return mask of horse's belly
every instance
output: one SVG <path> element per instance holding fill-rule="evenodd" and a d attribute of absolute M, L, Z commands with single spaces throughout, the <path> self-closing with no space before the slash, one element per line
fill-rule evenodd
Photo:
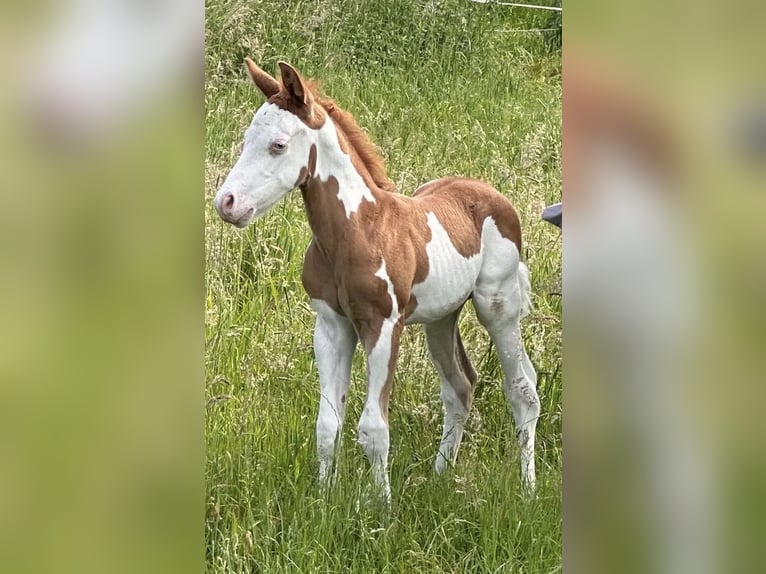
<path fill-rule="evenodd" d="M 413 285 L 410 295 L 416 299 L 416 307 L 406 319 L 406 323 L 428 323 L 442 318 L 459 309 L 471 295 L 480 271 L 482 257 L 480 252 L 467 258 L 458 253 L 450 241 L 445 243 L 432 241 L 428 246 L 427 251 L 429 262 L 428 274 L 423 282 Z"/>

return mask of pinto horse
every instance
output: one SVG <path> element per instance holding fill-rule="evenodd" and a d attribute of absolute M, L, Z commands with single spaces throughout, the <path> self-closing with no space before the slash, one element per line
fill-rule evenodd
<path fill-rule="evenodd" d="M 359 340 L 367 356 L 367 397 L 358 428 L 358 439 L 372 466 L 374 479 L 386 498 L 391 498 L 388 473 L 389 435 L 388 407 L 402 331 L 406 324 L 424 323 L 428 348 L 440 378 L 445 424 L 434 468 L 438 474 L 455 461 L 478 377 L 467 356 L 458 329 L 458 318 L 464 304 L 471 298 L 479 320 L 496 345 L 505 377 L 503 388 L 516 424 L 521 453 L 521 474 L 526 487 L 535 487 L 534 441 L 540 405 L 536 389 L 536 374 L 521 339 L 520 320 L 530 309 L 530 272 L 520 260 L 521 236 L 519 217 L 511 203 L 486 182 L 453 176 L 424 184 L 410 197 L 398 194 L 386 174 L 383 160 L 351 115 L 323 96 L 291 66 L 280 61 L 281 82 L 246 59 L 249 76 L 268 100 L 258 110 L 245 134 L 242 153 L 215 197 L 215 206 L 222 219 L 242 229 L 295 188 L 300 188 L 313 236 L 305 256 L 302 280 L 316 314 L 314 347 L 320 382 L 320 401 L 316 430 L 320 482 L 328 481 L 344 416 L 353 354 Z"/>

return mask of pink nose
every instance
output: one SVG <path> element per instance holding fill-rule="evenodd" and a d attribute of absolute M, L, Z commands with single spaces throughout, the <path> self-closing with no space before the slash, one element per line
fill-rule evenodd
<path fill-rule="evenodd" d="M 230 216 L 233 212 L 235 201 L 234 195 L 231 193 L 227 193 L 222 199 L 220 203 L 220 210 L 222 216 Z"/>

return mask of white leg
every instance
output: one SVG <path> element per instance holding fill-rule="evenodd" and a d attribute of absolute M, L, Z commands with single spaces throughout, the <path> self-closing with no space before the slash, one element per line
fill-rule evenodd
<path fill-rule="evenodd" d="M 359 422 L 359 431 L 358 440 L 365 452 L 372 467 L 374 479 L 386 499 L 390 501 L 390 487 L 387 464 L 389 449 L 388 405 L 399 346 L 402 324 L 396 316 L 396 321 L 389 319 L 384 320 L 380 334 L 374 346 L 368 352 L 367 359 L 368 391 L 365 406 Z"/>
<path fill-rule="evenodd" d="M 364 450 L 372 468 L 374 481 L 386 499 L 390 499 L 390 487 L 387 464 L 389 449 L 389 434 L 388 421 L 383 417 L 377 398 L 368 398 L 359 422 L 358 441 Z"/>
<path fill-rule="evenodd" d="M 335 449 L 345 416 L 347 394 L 350 382 L 350 372 L 353 355 L 357 340 L 357 336 L 351 324 L 347 319 L 336 313 L 325 303 L 315 299 L 312 303 L 317 315 L 314 336 L 314 347 L 320 382 L 320 403 L 316 426 L 317 446 L 320 482 L 327 482 L 333 462 Z"/>
<path fill-rule="evenodd" d="M 526 485 L 533 490 L 535 486 L 535 462 L 534 455 L 536 426 L 540 411 L 540 404 L 536 389 L 536 375 L 523 345 L 520 331 L 517 326 L 515 330 L 515 337 L 517 348 L 516 352 L 506 351 L 506 359 L 501 361 L 506 376 L 503 387 L 507 398 L 510 404 L 516 426 L 516 430 L 521 452 L 521 474 Z M 514 379 L 507 374 L 513 372 L 514 364 L 517 374 Z"/>
<path fill-rule="evenodd" d="M 540 403 L 536 388 L 536 375 L 523 344 L 518 319 L 505 321 L 498 319 L 493 322 L 484 318 L 484 322 L 497 349 L 498 355 L 504 374 L 503 388 L 509 403 L 516 426 L 516 432 L 520 447 L 521 461 L 521 476 L 527 487 L 533 489 L 535 485 L 535 466 L 534 453 L 536 426 L 540 411 Z M 483 313 L 478 313 L 481 319 Z"/>
<path fill-rule="evenodd" d="M 457 328 L 459 312 L 442 320 L 425 326 L 428 348 L 441 379 L 441 397 L 444 408 L 444 427 L 435 464 L 436 473 L 442 473 L 448 465 L 454 464 L 461 442 L 465 424 L 471 405 L 476 374 L 465 355 Z"/>
<path fill-rule="evenodd" d="M 509 402 L 514 420 L 521 453 L 521 476 L 526 486 L 531 490 L 535 485 L 535 469 L 534 450 L 536 426 L 540 411 L 540 402 L 536 391 L 537 377 L 523 344 L 520 327 L 520 319 L 529 307 L 529 277 L 527 268 L 518 261 L 518 251 L 510 242 L 490 234 L 484 239 L 493 249 L 488 251 L 474 292 L 473 301 L 479 320 L 488 331 L 497 349 L 498 355 L 504 374 L 504 391 Z"/>
<path fill-rule="evenodd" d="M 371 464 L 375 481 L 386 500 L 390 501 L 390 486 L 387 466 L 389 447 L 388 405 L 398 353 L 403 323 L 393 285 L 386 269 L 386 263 L 384 260 L 375 275 L 385 281 L 391 304 L 390 314 L 381 320 L 379 332 L 368 328 L 377 322 L 375 316 L 368 316 L 361 324 L 360 334 L 363 340 L 367 356 L 367 365 L 368 385 L 366 403 L 359 422 L 358 440 L 365 452 Z"/>

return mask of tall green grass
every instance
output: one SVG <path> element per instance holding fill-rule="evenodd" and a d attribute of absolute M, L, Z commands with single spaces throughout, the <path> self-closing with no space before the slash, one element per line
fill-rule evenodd
<path fill-rule="evenodd" d="M 561 198 L 561 56 L 545 33 L 514 31 L 546 27 L 547 13 L 460 1 L 347 0 L 338 2 L 259 0 L 207 0 L 206 163 L 206 337 L 207 446 L 206 555 L 210 572 L 556 572 L 561 570 L 561 248 L 559 232 L 538 219 L 543 206 Z M 524 498 L 519 477 L 518 449 L 501 386 L 502 374 L 490 342 L 468 305 L 461 321 L 461 333 L 481 379 L 456 467 L 443 478 L 432 473 L 442 422 L 438 376 L 429 361 L 420 326 L 406 329 L 390 411 L 392 505 L 384 509 L 369 490 L 368 465 L 354 438 L 365 390 L 363 356 L 356 355 L 336 488 L 324 495 L 317 487 L 314 425 L 318 404 L 318 383 L 312 348 L 313 317 L 299 281 L 303 255 L 310 237 L 299 194 L 294 194 L 242 233 L 220 222 L 209 200 L 236 158 L 242 134 L 263 98 L 247 79 L 241 63 L 246 55 L 273 73 L 280 58 L 293 63 L 304 75 L 322 80 L 323 91 L 353 113 L 387 157 L 390 176 L 402 193 L 411 194 L 419 184 L 441 176 L 459 174 L 487 180 L 512 199 L 520 212 L 524 236 L 523 256 L 531 267 L 535 309 L 524 325 L 524 338 L 538 374 L 542 413 L 538 426 L 538 489 L 535 499 Z"/>

